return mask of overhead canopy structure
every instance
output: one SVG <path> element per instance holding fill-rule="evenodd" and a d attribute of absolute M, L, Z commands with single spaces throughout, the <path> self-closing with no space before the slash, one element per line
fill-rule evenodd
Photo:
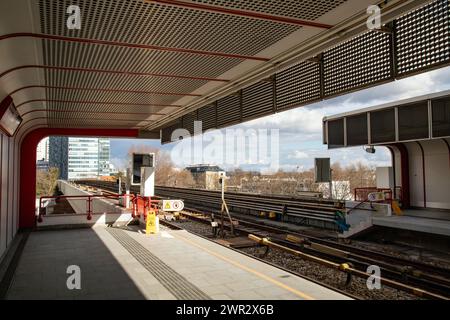
<path fill-rule="evenodd" d="M 448 64 L 450 60 L 449 37 L 449 1 L 397 0 L 385 1 L 363 0 L 264 1 L 138 0 L 106 1 L 70 0 L 12 0 L 0 2 L 0 98 L 11 95 L 22 119 L 21 133 L 40 127 L 61 128 L 138 128 L 142 136 L 160 138 L 165 142 L 170 141 L 172 129 L 185 128 L 192 133 L 194 120 L 203 121 L 203 129 L 218 128 L 281 111 L 347 92 Z M 367 31 L 367 6 L 380 3 L 384 27 L 376 31 Z M 78 5 L 81 11 L 80 29 L 68 29 L 66 23 L 70 15 L 67 10 L 70 5 Z"/>
<path fill-rule="evenodd" d="M 450 90 L 446 91 L 412 98 L 350 112 L 330 116 L 323 119 L 324 142 L 330 148 L 334 148 L 367 145 L 387 145 L 415 141 L 450 138 Z"/>
<path fill-rule="evenodd" d="M 450 200 L 449 196 L 450 182 L 450 90 L 416 97 L 390 103 L 326 117 L 323 120 L 324 143 L 330 148 L 336 148 L 366 145 L 375 146 L 385 146 L 391 151 L 392 159 L 392 185 L 383 187 L 392 188 L 400 197 L 403 207 L 410 207 L 431 208 L 450 211 Z"/>

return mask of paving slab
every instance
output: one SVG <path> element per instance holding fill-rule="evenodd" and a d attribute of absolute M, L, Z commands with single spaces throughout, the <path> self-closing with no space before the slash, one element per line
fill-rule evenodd
<path fill-rule="evenodd" d="M 82 229 L 32 232 L 22 254 L 7 299 L 177 299 L 349 299 L 349 298 L 339 293 L 225 247 L 184 231 L 176 230 L 165 231 L 156 235 L 146 235 L 137 227 L 125 229 L 97 227 Z M 68 274 L 66 269 L 71 265 L 79 266 L 81 271 L 81 290 L 68 290 L 67 285 Z"/>

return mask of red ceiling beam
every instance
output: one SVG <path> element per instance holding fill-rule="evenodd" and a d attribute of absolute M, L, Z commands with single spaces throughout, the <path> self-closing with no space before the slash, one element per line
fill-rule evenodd
<path fill-rule="evenodd" d="M 281 23 L 312 27 L 324 29 L 329 29 L 333 27 L 332 25 L 316 22 L 294 18 L 287 17 L 268 14 L 252 11 L 247 11 L 216 6 L 206 4 L 175 0 L 145 0 L 146 2 L 179 7 L 201 11 L 211 12 L 237 16 Z"/>
<path fill-rule="evenodd" d="M 53 66 L 39 65 L 24 65 L 9 69 L 0 74 L 0 79 L 4 76 L 12 72 L 23 69 L 33 68 L 53 70 L 73 71 L 88 72 L 115 74 L 125 75 L 132 76 L 140 76 L 147 77 L 145 76 L 161 77 L 165 77 L 182 79 L 195 80 L 209 81 L 224 82 L 228 82 L 231 80 L 213 78 L 203 77 L 197 77 L 177 75 L 170 74 L 150 73 L 135 72 L 125 71 L 112 70 L 98 69 L 87 68 L 69 67 Z"/>
<path fill-rule="evenodd" d="M 218 52 L 210 51 L 197 50 L 184 48 L 166 47 L 151 45 L 132 43 L 128 43 L 113 41 L 70 37 L 54 35 L 31 33 L 13 33 L 0 36 L 0 41 L 12 38 L 28 37 L 40 39 L 55 40 L 60 41 L 102 45 L 115 46 L 130 48 L 134 48 L 158 51 L 164 51 L 209 56 L 215 56 L 227 58 L 232 58 L 244 60 L 252 60 L 265 62 L 271 60 L 267 58 L 251 56 Z"/>
<path fill-rule="evenodd" d="M 100 114 L 121 115 L 131 115 L 152 116 L 163 116 L 167 114 L 162 113 L 156 113 L 134 112 L 110 112 L 96 111 L 82 110 L 82 111 L 75 109 L 69 110 L 71 109 L 66 109 L 62 110 L 58 109 L 34 109 L 21 114 L 21 118 L 29 114 L 36 112 L 45 112 L 66 113 L 70 113 L 75 112 L 79 113 Z"/>
<path fill-rule="evenodd" d="M 153 122 L 153 120 L 130 119 L 110 119 L 100 118 L 96 118 L 88 117 L 90 118 L 82 117 L 59 117 L 55 118 L 50 118 L 50 120 L 89 120 L 102 121 L 106 121 L 115 122 L 113 121 L 122 122 Z M 49 119 L 49 117 L 36 117 L 35 119 L 41 118 L 42 119 Z"/>
<path fill-rule="evenodd" d="M 108 88 L 98 88 L 76 87 L 65 87 L 57 86 L 35 85 L 31 85 L 29 86 L 25 86 L 17 89 L 9 93 L 10 96 L 20 91 L 27 89 L 37 88 L 50 89 L 72 90 L 87 91 L 101 92 L 122 93 L 126 93 L 147 94 L 156 95 L 177 96 L 187 96 L 198 97 L 202 95 L 196 94 L 185 93 L 169 92 L 150 91 L 136 90 L 116 89 Z"/>
<path fill-rule="evenodd" d="M 32 99 L 34 100 L 29 100 L 16 105 L 17 110 L 18 109 L 26 104 L 34 102 L 44 102 L 65 103 L 69 103 L 90 104 L 113 105 L 134 106 L 138 106 L 159 107 L 168 107 L 179 108 L 183 106 L 178 105 L 174 105 L 154 104 L 134 103 L 118 102 L 96 101 L 87 101 L 82 100 L 78 101 L 66 100 L 41 99 Z"/>

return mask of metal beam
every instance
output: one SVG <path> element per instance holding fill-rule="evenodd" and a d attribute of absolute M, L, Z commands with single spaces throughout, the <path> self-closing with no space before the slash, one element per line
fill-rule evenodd
<path fill-rule="evenodd" d="M 29 114 L 36 112 L 45 112 L 66 113 L 70 113 L 74 112 L 81 113 L 104 114 L 119 115 L 135 115 L 150 116 L 154 115 L 161 116 L 167 115 L 163 113 L 157 113 L 135 112 L 113 112 L 93 111 L 85 110 L 71 109 L 73 110 L 67 109 L 62 110 L 58 109 L 34 109 L 21 114 L 21 117 L 24 117 Z"/>
<path fill-rule="evenodd" d="M 83 38 L 79 38 L 45 34 L 31 33 L 13 33 L 0 36 L 0 41 L 8 39 L 25 37 L 41 39 L 80 43 L 89 44 L 95 44 L 130 48 L 134 48 L 157 51 L 161 51 L 183 53 L 208 56 L 215 56 L 227 58 L 231 58 L 245 60 L 252 60 L 265 62 L 271 60 L 268 58 L 251 56 L 211 51 L 197 50 L 185 48 L 167 47 L 134 43 L 129 43 L 113 41 L 93 39 Z"/>
<path fill-rule="evenodd" d="M 25 86 L 17 89 L 9 93 L 10 96 L 20 91 L 28 89 L 37 88 L 49 89 L 66 90 L 92 91 L 97 92 L 125 93 L 148 94 L 154 95 L 175 96 L 187 96 L 198 97 L 202 95 L 189 93 L 171 92 L 148 91 L 138 90 L 115 89 L 111 88 L 98 88 L 76 87 L 64 87 L 58 86 L 36 85 L 28 85 L 30 86 Z"/>
<path fill-rule="evenodd" d="M 176 0 L 145 0 L 146 2 L 179 7 L 189 9 L 200 11 L 218 13 L 228 15 L 237 16 L 254 19 L 294 25 L 311 27 L 323 29 L 329 29 L 333 27 L 332 25 L 306 20 L 282 16 L 274 15 L 252 11 L 234 9 L 200 3 L 196 3 Z"/>
<path fill-rule="evenodd" d="M 113 70 L 97 69 L 88 68 L 68 67 L 53 66 L 39 65 L 24 65 L 9 69 L 0 74 L 0 79 L 4 76 L 12 72 L 19 70 L 31 68 L 54 70 L 70 71 L 89 72 L 99 73 L 116 74 L 132 76 L 140 76 L 145 77 L 149 76 L 158 77 L 163 77 L 183 79 L 204 81 L 229 82 L 230 80 L 214 78 L 202 77 L 186 76 L 169 74 L 151 73 L 136 72 L 124 71 Z"/>
<path fill-rule="evenodd" d="M 122 119 L 114 119 L 94 118 L 88 118 L 90 119 L 82 118 L 74 118 L 72 117 L 58 118 L 38 117 L 29 120 L 27 121 L 38 120 L 82 120 L 87 121 L 85 120 L 103 121 L 107 121 L 112 122 L 116 121 L 121 122 L 153 122 L 150 120 L 146 120 L 134 119 L 130 120 Z M 110 124 L 108 124 L 109 128 L 114 128 L 115 125 L 114 125 Z M 137 125 L 133 127 L 144 127 L 142 126 L 137 126 Z M 76 125 L 77 126 L 76 128 L 80 128 Z M 75 128 L 75 127 L 71 127 L 71 128 Z"/>
<path fill-rule="evenodd" d="M 91 104 L 113 105 L 132 106 L 138 106 L 159 107 L 166 107 L 179 108 L 182 106 L 178 105 L 174 105 L 154 104 L 134 103 L 118 102 L 98 101 L 78 100 L 80 101 L 72 100 L 63 100 L 43 99 L 32 99 L 34 100 L 29 100 L 21 103 L 16 106 L 17 110 L 18 109 L 29 103 L 36 102 L 47 102 L 64 103 L 68 103 Z"/>

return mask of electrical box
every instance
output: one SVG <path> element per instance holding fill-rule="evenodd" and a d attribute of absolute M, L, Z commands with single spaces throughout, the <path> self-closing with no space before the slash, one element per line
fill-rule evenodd
<path fill-rule="evenodd" d="M 315 181 L 316 183 L 329 182 L 331 181 L 330 160 L 330 158 L 315 158 Z"/>
<path fill-rule="evenodd" d="M 134 185 L 141 185 L 142 178 L 141 173 L 142 173 L 141 168 L 145 167 L 150 168 L 154 168 L 155 166 L 155 154 L 153 153 L 147 153 L 143 154 L 139 153 L 133 153 L 132 158 L 132 171 L 131 184 Z"/>

